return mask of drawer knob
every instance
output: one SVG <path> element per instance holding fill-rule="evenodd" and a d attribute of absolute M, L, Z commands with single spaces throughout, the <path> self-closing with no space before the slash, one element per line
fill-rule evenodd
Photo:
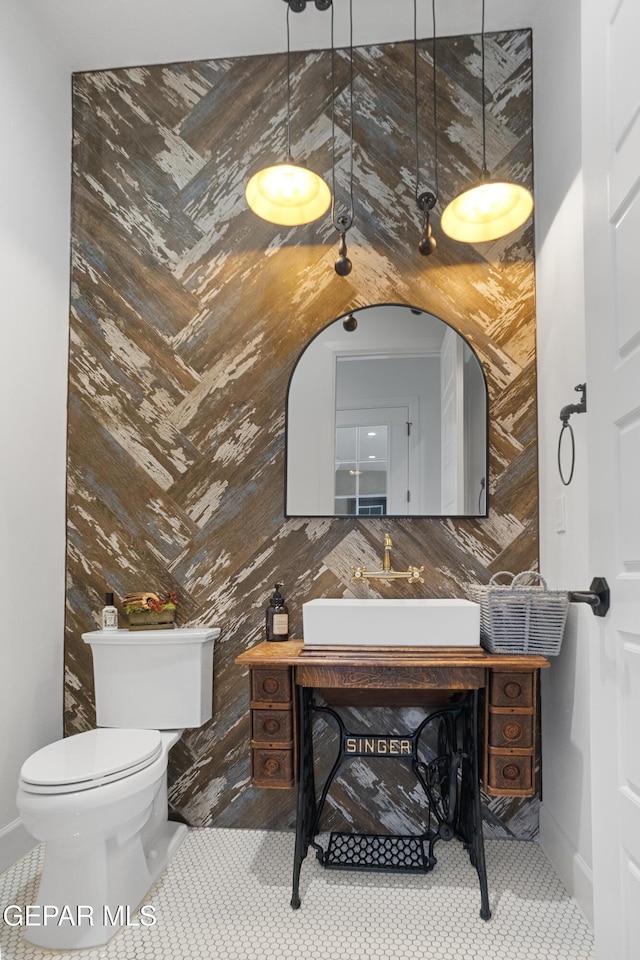
<path fill-rule="evenodd" d="M 512 781 L 516 781 L 520 776 L 520 768 L 516 763 L 511 763 L 505 765 L 503 769 L 503 776 L 505 780 Z"/>
<path fill-rule="evenodd" d="M 263 765 L 265 773 L 270 775 L 274 775 L 280 771 L 281 765 L 277 759 L 270 757 L 265 760 Z"/>
<path fill-rule="evenodd" d="M 516 699 L 521 696 L 522 691 L 522 687 L 518 682 L 514 681 L 508 681 L 504 686 L 504 695 L 510 699 Z"/>
<path fill-rule="evenodd" d="M 515 721 L 509 721 L 504 724 L 503 729 L 503 734 L 506 740 L 516 740 L 522 736 L 522 727 Z"/>
<path fill-rule="evenodd" d="M 272 695 L 278 692 L 280 686 L 280 682 L 274 677 L 267 677 L 262 684 L 263 690 L 268 694 Z"/>
<path fill-rule="evenodd" d="M 266 733 L 273 735 L 277 733 L 280 729 L 280 723 L 277 719 L 273 718 L 269 718 L 264 721 L 263 727 Z"/>

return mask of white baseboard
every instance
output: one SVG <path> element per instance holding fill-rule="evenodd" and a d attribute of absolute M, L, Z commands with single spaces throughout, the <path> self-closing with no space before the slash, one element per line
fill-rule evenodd
<path fill-rule="evenodd" d="M 574 898 L 592 929 L 594 920 L 593 915 L 593 872 L 584 859 L 573 846 L 559 824 L 542 803 L 539 810 L 540 823 L 539 842 L 546 855 L 553 865 L 571 896 Z"/>
<path fill-rule="evenodd" d="M 0 874 L 20 859 L 34 847 L 37 841 L 24 829 L 20 817 L 4 827 L 0 831 Z"/>

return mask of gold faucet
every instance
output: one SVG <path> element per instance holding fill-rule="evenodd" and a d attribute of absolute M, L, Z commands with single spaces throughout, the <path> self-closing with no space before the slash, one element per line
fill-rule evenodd
<path fill-rule="evenodd" d="M 391 551 L 393 544 L 389 534 L 385 532 L 384 536 L 383 547 L 384 551 L 383 566 L 383 572 L 391 572 L 392 568 L 391 563 Z"/>
<path fill-rule="evenodd" d="M 383 569 L 379 571 L 368 571 L 362 567 L 351 567 L 352 573 L 351 582 L 359 582 L 370 579 L 383 579 L 387 580 L 396 579 L 406 579 L 411 583 L 424 583 L 424 579 L 421 575 L 425 567 L 410 566 L 406 571 L 394 571 L 392 567 L 391 558 L 391 552 L 393 545 L 390 535 L 385 532 L 383 543 Z"/>

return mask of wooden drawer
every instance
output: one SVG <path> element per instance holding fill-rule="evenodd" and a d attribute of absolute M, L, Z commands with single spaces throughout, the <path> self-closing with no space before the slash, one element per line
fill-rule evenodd
<path fill-rule="evenodd" d="M 291 710 L 264 709 L 253 709 L 252 714 L 252 738 L 254 742 L 274 744 L 279 743 L 291 744 L 293 740 L 293 726 Z"/>
<path fill-rule="evenodd" d="M 522 797 L 535 795 L 536 789 L 535 775 L 537 742 L 537 671 L 504 671 L 492 668 L 489 675 L 487 689 L 481 696 L 482 709 L 480 715 L 480 742 L 482 777 L 485 791 L 491 796 L 505 796 Z"/>
<path fill-rule="evenodd" d="M 293 766 L 294 754 L 292 749 L 278 749 L 254 747 L 252 751 L 252 781 L 255 786 L 263 787 L 289 789 L 294 786 L 294 771 Z"/>
<path fill-rule="evenodd" d="M 534 673 L 509 673 L 492 671 L 490 676 L 489 695 L 490 706 L 529 707 L 534 707 Z"/>
<path fill-rule="evenodd" d="M 489 769 L 487 791 L 490 795 L 499 796 L 507 795 L 516 796 L 525 796 L 530 795 L 534 792 L 533 769 L 533 756 L 529 755 L 507 754 L 499 754 L 489 753 L 488 760 Z"/>
<path fill-rule="evenodd" d="M 260 666 L 251 670 L 251 779 L 254 786 L 281 789 L 291 789 L 295 784 L 295 751 L 294 719 L 292 695 L 293 691 L 291 669 L 287 667 L 274 668 Z"/>
<path fill-rule="evenodd" d="M 489 712 L 489 737 L 488 741 L 490 747 L 520 748 L 533 748 L 533 714 L 522 714 L 509 711 L 510 712 Z"/>
<path fill-rule="evenodd" d="M 281 703 L 290 702 L 292 698 L 291 671 L 287 669 L 255 669 L 251 670 L 252 701 L 268 703 Z"/>

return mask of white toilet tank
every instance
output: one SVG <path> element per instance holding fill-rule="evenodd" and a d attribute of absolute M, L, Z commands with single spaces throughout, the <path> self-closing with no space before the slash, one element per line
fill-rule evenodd
<path fill-rule="evenodd" d="M 220 628 L 204 627 L 190 627 L 144 631 L 101 630 L 84 633 L 81 637 L 91 646 L 93 658 L 97 725 L 103 727 L 167 730 L 202 726 L 212 715 L 213 675 L 213 644 L 220 634 Z"/>

